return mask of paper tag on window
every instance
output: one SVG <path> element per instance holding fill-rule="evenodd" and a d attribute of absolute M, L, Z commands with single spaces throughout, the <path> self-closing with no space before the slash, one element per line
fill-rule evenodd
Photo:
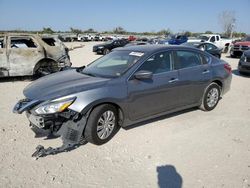
<path fill-rule="evenodd" d="M 144 55 L 144 53 L 140 52 L 132 52 L 128 55 L 136 56 L 140 57 Z"/>

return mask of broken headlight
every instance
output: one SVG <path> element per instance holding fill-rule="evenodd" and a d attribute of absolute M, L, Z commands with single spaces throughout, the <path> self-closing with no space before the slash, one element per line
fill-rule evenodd
<path fill-rule="evenodd" d="M 66 109 L 74 102 L 76 98 L 67 98 L 69 99 L 55 100 L 51 101 L 47 103 L 44 103 L 40 105 L 34 110 L 36 114 L 40 115 L 47 114 L 51 114 L 59 112 L 63 112 Z"/>

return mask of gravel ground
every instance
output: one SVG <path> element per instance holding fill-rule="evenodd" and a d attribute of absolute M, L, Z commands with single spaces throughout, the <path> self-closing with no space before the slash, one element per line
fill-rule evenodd
<path fill-rule="evenodd" d="M 229 58 L 223 55 L 223 59 L 230 63 L 233 68 L 233 78 L 230 92 L 226 94 L 213 112 L 205 112 L 195 109 L 188 110 L 161 118 L 127 130 L 121 129 L 115 137 L 108 143 L 102 146 L 87 144 L 71 151 L 35 160 L 30 157 L 36 146 L 40 144 L 47 146 L 58 146 L 62 143 L 60 139 L 49 140 L 37 139 L 29 128 L 29 124 L 25 115 L 17 115 L 12 113 L 12 109 L 17 100 L 23 98 L 22 89 L 31 82 L 27 80 L 11 80 L 0 82 L 0 168 L 0 187 L 118 187 L 188 187 L 212 187 L 222 187 L 231 188 L 250 187 L 250 92 L 249 77 L 238 76 L 237 67 L 238 59 Z M 85 43 L 84 48 L 79 48 L 69 52 L 74 66 L 80 66 L 86 64 L 99 57 L 92 52 L 93 42 Z M 67 43 L 71 47 L 80 43 Z"/>

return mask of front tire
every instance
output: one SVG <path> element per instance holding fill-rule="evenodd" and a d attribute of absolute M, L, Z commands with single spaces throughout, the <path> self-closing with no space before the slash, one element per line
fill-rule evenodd
<path fill-rule="evenodd" d="M 221 92 L 220 86 L 219 85 L 215 83 L 211 83 L 206 89 L 205 91 L 202 99 L 202 103 L 199 108 L 204 111 L 210 111 L 214 109 L 217 105 L 219 101 Z"/>
<path fill-rule="evenodd" d="M 87 123 L 84 133 L 84 136 L 87 141 L 91 143 L 96 145 L 100 145 L 104 144 L 110 140 L 118 131 L 120 127 L 118 124 L 118 113 L 117 108 L 112 105 L 108 104 L 103 104 L 105 105 L 96 106 L 98 107 L 94 108 L 89 117 Z"/>
<path fill-rule="evenodd" d="M 103 52 L 104 55 L 106 55 L 111 52 L 110 51 L 109 49 L 105 49 Z"/>

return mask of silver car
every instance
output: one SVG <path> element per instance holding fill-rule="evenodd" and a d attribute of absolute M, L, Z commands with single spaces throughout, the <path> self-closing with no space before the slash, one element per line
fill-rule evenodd
<path fill-rule="evenodd" d="M 188 47 L 180 46 L 142 45 L 144 46 L 134 46 L 116 49 L 109 54 L 104 56 L 85 67 L 68 70 L 50 75 L 33 82 L 24 89 L 25 99 L 18 102 L 14 108 L 14 112 L 21 113 L 25 111 L 30 122 L 31 127 L 35 132 L 37 136 L 61 136 L 63 140 L 63 146 L 56 150 L 47 150 L 42 147 L 38 147 L 38 156 L 43 156 L 58 151 L 64 150 L 78 143 L 83 139 L 91 143 L 98 145 L 106 143 L 116 134 L 120 127 L 125 127 L 149 119 L 169 113 L 193 107 L 198 107 L 205 111 L 209 111 L 214 109 L 218 103 L 222 95 L 229 91 L 232 77 L 230 65 L 223 61 L 209 54 L 198 49 Z"/>

